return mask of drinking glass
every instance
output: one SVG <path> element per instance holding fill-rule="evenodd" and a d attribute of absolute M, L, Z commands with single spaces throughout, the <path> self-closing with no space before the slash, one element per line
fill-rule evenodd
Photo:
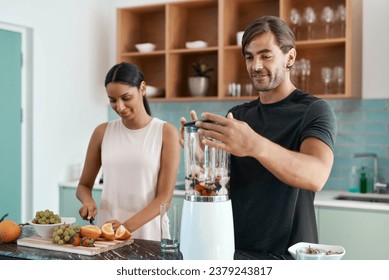
<path fill-rule="evenodd" d="M 333 9 L 328 6 L 325 6 L 322 11 L 321 19 L 325 26 L 325 38 L 329 38 L 332 37 L 332 26 L 334 22 L 335 18 L 335 15 Z"/>
<path fill-rule="evenodd" d="M 178 250 L 179 246 L 179 208 L 177 204 L 163 203 L 160 207 L 160 218 L 161 236 L 161 240 L 160 245 L 161 251 L 174 251 Z"/>
<path fill-rule="evenodd" d="M 312 7 L 308 7 L 305 9 L 304 16 L 304 21 L 307 26 L 307 39 L 309 40 L 314 39 L 314 25 L 316 22 L 316 14 L 313 8 Z"/>
<path fill-rule="evenodd" d="M 344 68 L 340 66 L 335 66 L 333 70 L 333 81 L 335 82 L 336 86 L 336 92 L 339 93 L 343 93 L 344 91 Z"/>
<path fill-rule="evenodd" d="M 292 32 L 294 33 L 296 41 L 297 39 L 298 41 L 300 36 L 299 33 L 299 28 L 301 25 L 302 21 L 301 16 L 299 12 L 296 8 L 292 8 L 290 14 L 290 19 Z"/>
<path fill-rule="evenodd" d="M 346 11 L 345 6 L 341 4 L 341 5 L 338 6 L 336 11 L 335 14 L 335 19 L 339 26 L 339 32 L 340 37 L 344 37 L 345 35 L 345 29 L 346 15 Z"/>
<path fill-rule="evenodd" d="M 331 93 L 330 86 L 333 78 L 332 75 L 332 69 L 328 67 L 322 67 L 321 72 L 322 80 L 324 84 L 324 93 L 326 94 Z"/>

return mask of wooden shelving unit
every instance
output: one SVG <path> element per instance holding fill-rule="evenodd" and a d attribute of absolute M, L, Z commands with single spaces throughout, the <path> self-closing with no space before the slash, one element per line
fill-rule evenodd
<path fill-rule="evenodd" d="M 184 1 L 134 7 L 118 8 L 117 13 L 117 62 L 125 61 L 137 64 L 142 69 L 147 83 L 164 90 L 164 97 L 153 98 L 154 101 L 195 101 L 246 99 L 252 99 L 256 96 L 246 96 L 234 97 L 228 96 L 228 84 L 237 83 L 242 85 L 241 93 L 244 93 L 243 85 L 250 83 L 241 51 L 241 47 L 236 44 L 236 33 L 245 29 L 254 19 L 263 15 L 274 15 L 280 17 L 290 24 L 289 16 L 292 8 L 296 8 L 302 13 L 307 6 L 313 7 L 319 23 L 322 9 L 326 6 L 336 9 L 338 5 L 343 4 L 346 8 L 346 22 L 345 35 L 325 39 L 323 28 L 319 24 L 315 28 L 315 38 L 307 41 L 302 27 L 300 37 L 296 44 L 298 59 L 305 58 L 311 61 L 311 72 L 308 92 L 326 98 L 360 98 L 361 91 L 361 0 L 326 0 L 320 1 L 298 0 L 186 0 Z M 214 70 L 210 76 L 210 87 L 207 95 L 203 97 L 191 97 L 188 88 L 188 77 L 192 75 L 191 63 L 200 60 L 206 61 Z M 323 66 L 333 67 L 340 66 L 345 67 L 345 81 L 344 92 L 333 94 L 324 94 L 320 71 Z M 149 42 L 157 45 L 156 50 L 150 53 L 139 53 L 135 48 L 135 44 Z M 206 41 L 209 45 L 205 48 L 187 49 L 185 43 L 198 40 Z"/>

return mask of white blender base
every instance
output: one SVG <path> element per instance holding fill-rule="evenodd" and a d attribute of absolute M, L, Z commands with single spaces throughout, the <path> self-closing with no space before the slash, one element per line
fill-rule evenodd
<path fill-rule="evenodd" d="M 234 237 L 233 221 L 231 200 L 220 202 L 192 202 L 184 199 L 181 224 L 180 249 L 184 260 L 233 260 L 235 250 Z"/>

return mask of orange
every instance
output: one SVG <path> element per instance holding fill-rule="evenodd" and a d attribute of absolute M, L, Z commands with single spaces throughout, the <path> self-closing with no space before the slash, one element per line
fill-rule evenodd
<path fill-rule="evenodd" d="M 105 239 L 110 240 L 114 240 L 115 238 L 115 233 L 113 228 L 112 223 L 105 223 L 101 228 L 102 234 Z"/>
<path fill-rule="evenodd" d="M 116 230 L 115 235 L 115 239 L 123 240 L 127 240 L 128 239 L 132 236 L 131 232 L 122 225 L 120 225 Z"/>
<path fill-rule="evenodd" d="M 9 243 L 14 241 L 18 239 L 21 234 L 21 228 L 18 224 L 11 220 L 4 220 L 4 221 L 0 223 L 0 243 Z"/>
<path fill-rule="evenodd" d="M 97 226 L 93 225 L 85 225 L 80 228 L 80 233 L 82 237 L 86 237 L 91 238 L 95 240 L 99 238 L 100 237 L 102 233 L 101 229 Z"/>

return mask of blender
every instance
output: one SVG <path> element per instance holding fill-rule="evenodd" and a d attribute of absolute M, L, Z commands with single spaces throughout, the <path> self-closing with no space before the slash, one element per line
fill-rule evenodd
<path fill-rule="evenodd" d="M 184 123 L 184 150 L 185 172 L 185 195 L 182 213 L 180 243 L 180 250 L 184 259 L 193 260 L 232 260 L 234 255 L 235 248 L 232 209 L 231 201 L 229 197 L 229 183 L 230 179 L 229 164 L 229 154 L 225 151 L 211 147 L 202 144 L 194 121 Z"/>

